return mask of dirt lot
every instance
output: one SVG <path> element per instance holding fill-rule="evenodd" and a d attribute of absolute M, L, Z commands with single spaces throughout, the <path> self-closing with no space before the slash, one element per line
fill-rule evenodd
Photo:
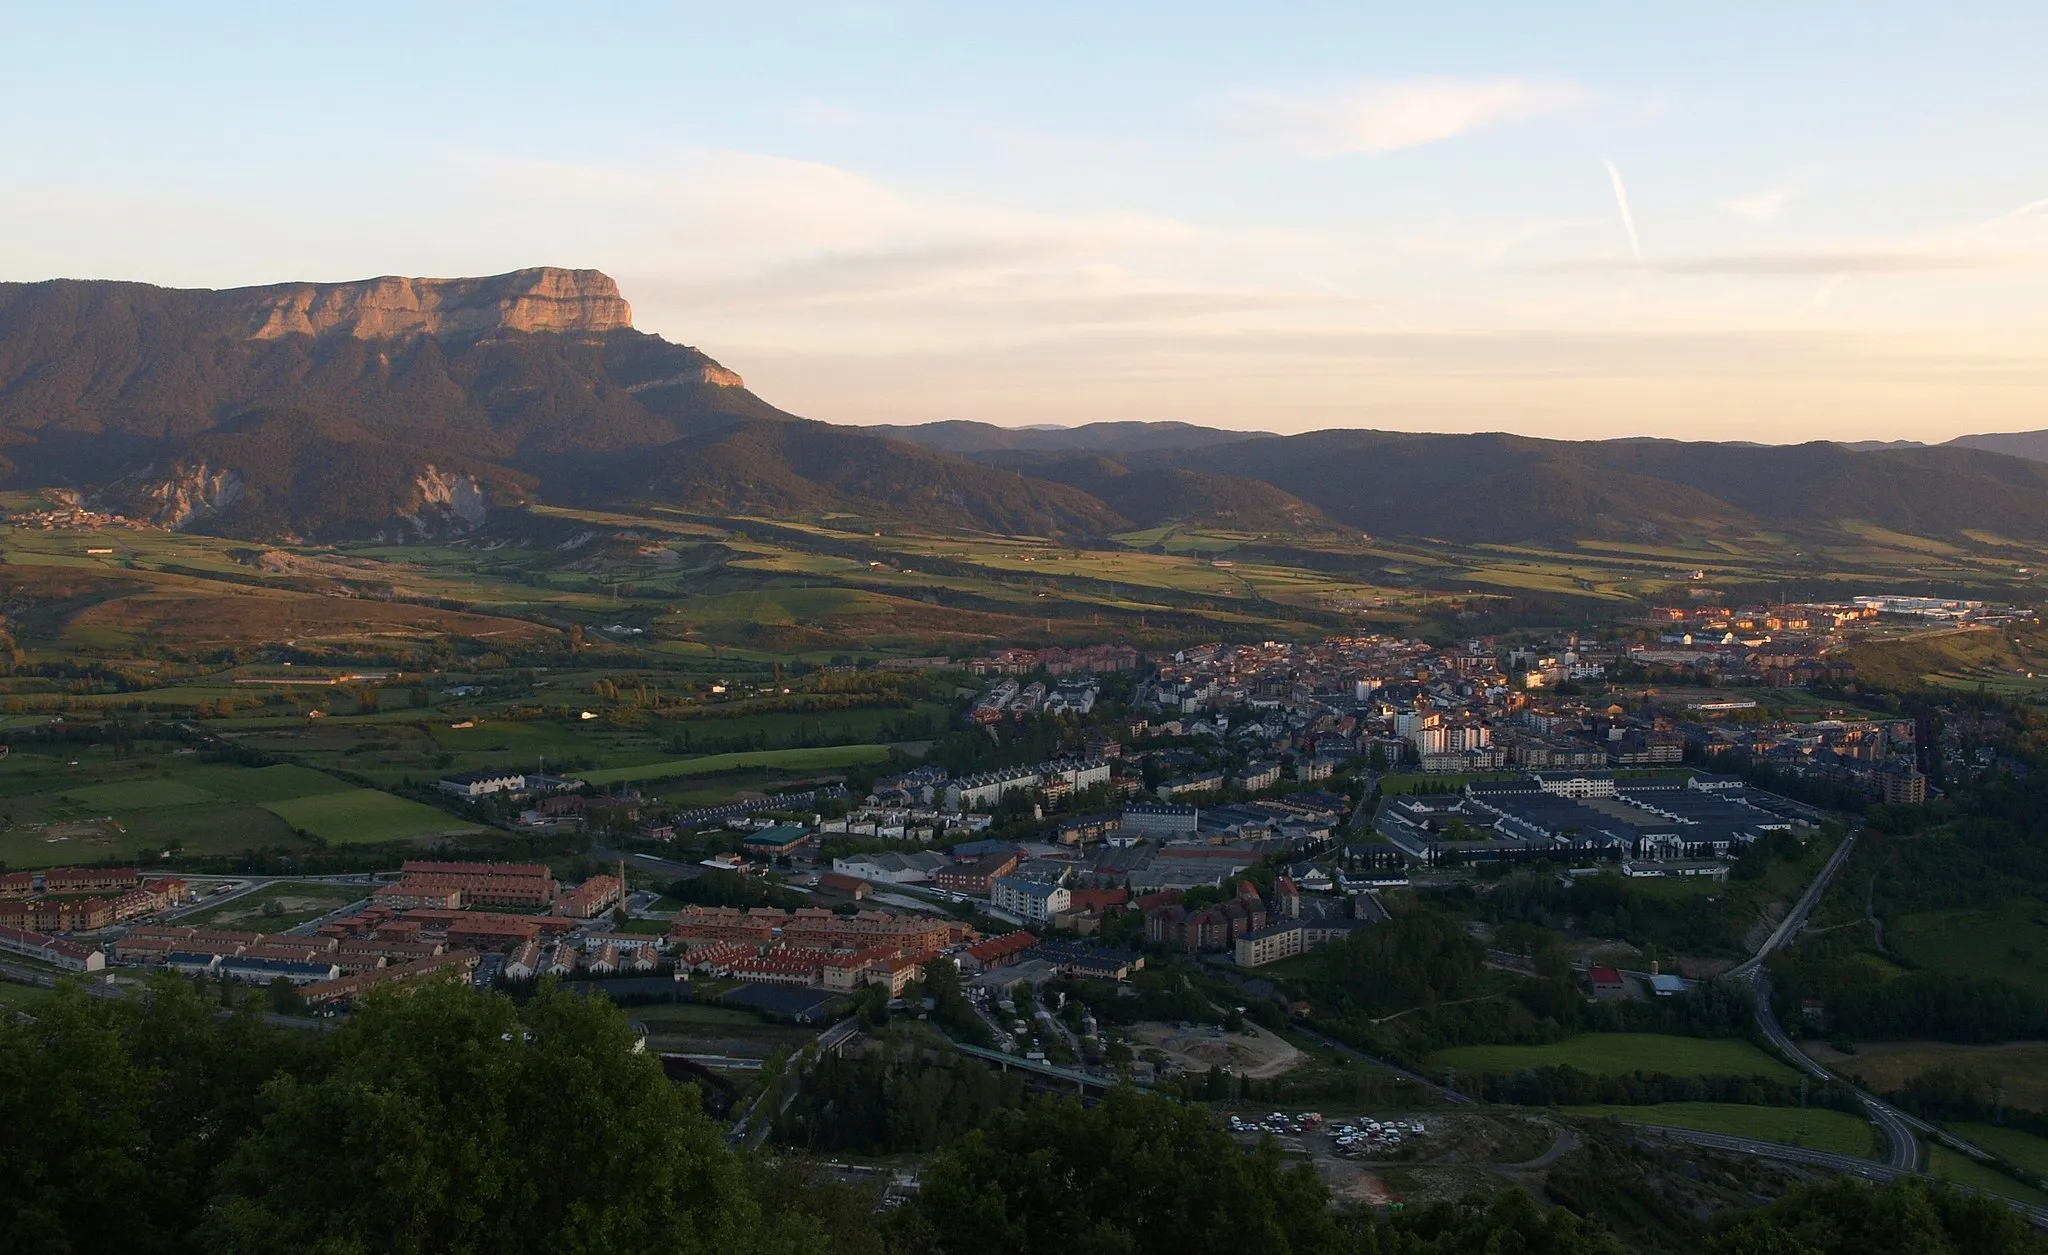
<path fill-rule="evenodd" d="M 1373 1119 L 1423 1122 L 1428 1130 L 1422 1137 L 1411 1137 L 1399 1153 L 1355 1158 L 1340 1156 L 1327 1130 L 1275 1137 L 1283 1152 L 1310 1160 L 1340 1203 L 1371 1206 L 1463 1197 L 1476 1188 L 1499 1188 L 1498 1171 L 1535 1161 L 1541 1163 L 1555 1141 L 1554 1129 L 1528 1117 L 1436 1109 L 1416 1112 L 1370 1111 L 1324 1110 L 1324 1130 L 1349 1121 Z M 1265 1116 L 1270 1108 L 1252 1106 L 1239 1109 L 1236 1113 L 1254 1120 Z M 1238 1140 L 1248 1145 L 1257 1141 L 1259 1134 L 1244 1134 Z"/>
<path fill-rule="evenodd" d="M 1133 1026 L 1133 1036 L 1144 1046 L 1158 1049 L 1175 1065 L 1188 1072 L 1201 1073 L 1217 1066 L 1234 1066 L 1241 1076 L 1265 1080 L 1288 1070 L 1305 1058 L 1302 1052 L 1284 1040 L 1251 1024 L 1242 1033 L 1233 1034 L 1213 1025 L 1182 1025 L 1160 1022 L 1148 1022 Z"/>

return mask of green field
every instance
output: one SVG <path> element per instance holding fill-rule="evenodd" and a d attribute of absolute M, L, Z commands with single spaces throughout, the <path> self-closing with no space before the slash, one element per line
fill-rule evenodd
<path fill-rule="evenodd" d="M 1948 1126 L 1950 1132 L 2043 1179 L 2048 1179 L 2048 1139 L 2007 1127 L 1980 1123 L 1957 1123 Z"/>
<path fill-rule="evenodd" d="M 1837 1111 L 1728 1104 L 1679 1102 L 1644 1106 L 1596 1106 L 1563 1108 L 1564 1114 L 1690 1129 L 1802 1146 L 1844 1155 L 1869 1156 L 1874 1146 L 1874 1128 L 1868 1121 Z"/>
<path fill-rule="evenodd" d="M 179 924 L 258 932 L 279 932 L 324 916 L 339 908 L 368 897 L 368 886 L 313 882 L 278 882 L 213 906 L 206 907 L 180 918 Z M 280 909 L 278 915 L 265 914 L 265 904 L 275 902 Z"/>
<path fill-rule="evenodd" d="M 579 773 L 580 778 L 592 785 L 673 778 L 750 768 L 764 768 L 790 772 L 827 771 L 887 759 L 888 749 L 880 745 L 850 745 L 844 746 L 755 751 L 715 755 Z"/>
<path fill-rule="evenodd" d="M 1981 1075 L 2007 1091 L 2007 1101 L 2012 1107 L 2033 1110 L 2048 1110 L 2048 1042 L 2017 1042 L 1986 1046 L 1911 1041 L 1859 1043 L 1856 1055 L 1845 1056 L 1830 1054 L 1823 1062 L 1866 1087 L 1880 1093 L 1900 1090 L 1911 1076 L 1939 1068 L 1958 1068 Z"/>
<path fill-rule="evenodd" d="M 2005 981 L 2042 996 L 2048 996 L 2048 923 L 2041 922 L 2047 909 L 2039 902 L 2021 900 L 1994 910 L 1954 910 L 1907 915 L 1895 921 L 1886 931 L 1901 952 L 1919 966 L 1939 971 Z"/>
<path fill-rule="evenodd" d="M 220 796 L 239 801 L 260 804 L 346 790 L 353 787 L 324 773 L 296 765 L 281 764 L 262 768 L 242 768 L 223 766 L 205 766 L 196 769 L 187 776 L 194 783 Z"/>
<path fill-rule="evenodd" d="M 215 794 L 192 784 L 172 779 L 122 781 L 63 789 L 60 796 L 92 808 L 110 811 L 125 810 L 146 810 L 200 804 L 220 800 Z"/>
<path fill-rule="evenodd" d="M 296 828 L 332 844 L 373 844 L 435 834 L 478 831 L 477 825 L 469 824 L 433 807 L 370 789 L 358 789 L 266 803 L 263 807 Z"/>
<path fill-rule="evenodd" d="M 1749 1075 L 1788 1080 L 1797 1079 L 1794 1071 L 1747 1042 L 1727 1039 L 1704 1039 L 1654 1034 L 1585 1034 L 1547 1045 L 1493 1045 L 1457 1047 L 1437 1052 L 1428 1058 L 1430 1069 L 1501 1074 L 1542 1067 L 1569 1066 L 1594 1075 L 1664 1074 L 1678 1076 L 1721 1074 Z"/>
<path fill-rule="evenodd" d="M 2048 1206 L 2048 1195 L 2037 1189 L 2029 1188 L 1994 1168 L 1982 1164 L 1959 1152 L 1938 1144 L 1928 1146 L 1930 1155 L 1927 1171 L 1937 1178 L 2020 1201 L 2032 1206 Z"/>

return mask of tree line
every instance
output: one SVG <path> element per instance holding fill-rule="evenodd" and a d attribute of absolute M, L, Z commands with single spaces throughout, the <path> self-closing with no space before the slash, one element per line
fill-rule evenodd
<path fill-rule="evenodd" d="M 690 1086 L 671 1083 L 614 1006 L 545 988 L 524 1006 L 453 980 L 380 993 L 331 1034 L 273 1028 L 246 1010 L 223 1019 L 173 976 L 131 999 L 93 999 L 74 987 L 0 1023 L 0 1249 L 23 1255 L 130 1252 L 140 1255 L 515 1255 L 552 1253 L 772 1255 L 1476 1255 L 1486 1252 L 1619 1255 L 1627 1248 L 1598 1221 L 1539 1203 L 1519 1189 L 1392 1214 L 1338 1207 L 1312 1167 L 1286 1162 L 1272 1142 L 1245 1152 L 1205 1109 L 1120 1089 L 1090 1107 L 1071 1099 L 1023 1099 L 952 1074 L 891 1130 L 887 1099 L 914 1093 L 914 1075 L 839 1071 L 814 1111 L 878 1111 L 883 1136 L 910 1145 L 957 1137 L 922 1162 L 918 1197 L 888 1210 L 874 1191 L 836 1185 L 788 1154 L 752 1158 L 729 1151 Z M 2004 1207 L 1910 1182 L 1876 1191 L 1856 1184 L 1814 1186 L 1692 1228 L 1706 1254 L 2015 1255 L 2044 1249 Z"/>

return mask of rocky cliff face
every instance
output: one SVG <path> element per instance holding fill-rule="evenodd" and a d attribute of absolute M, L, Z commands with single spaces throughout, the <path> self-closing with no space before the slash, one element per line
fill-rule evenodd
<path fill-rule="evenodd" d="M 174 466 L 164 473 L 149 467 L 108 488 L 107 498 L 133 518 L 171 529 L 183 529 L 221 517 L 242 498 L 246 484 L 240 474 L 233 469 L 203 463 Z"/>
<path fill-rule="evenodd" d="M 429 279 L 390 276 L 335 284 L 295 283 L 218 292 L 223 311 L 253 340 L 272 340 L 295 335 L 318 337 L 344 335 L 360 339 L 420 336 L 476 336 L 498 331 L 596 333 L 631 328 L 632 312 L 613 279 L 597 271 L 543 267 L 483 278 Z"/>
<path fill-rule="evenodd" d="M 443 471 L 429 463 L 413 480 L 413 488 L 417 495 L 417 504 L 411 511 L 398 516 L 400 522 L 422 536 L 456 534 L 471 531 L 483 525 L 487 517 L 487 497 L 475 476 Z"/>

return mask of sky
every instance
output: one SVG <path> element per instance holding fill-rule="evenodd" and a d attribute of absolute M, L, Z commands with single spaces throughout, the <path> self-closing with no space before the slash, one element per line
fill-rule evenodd
<path fill-rule="evenodd" d="M 2048 5 L 2019 3 L 1603 4 L 775 3 L 728 4 L 0 5 L 0 280 L 115 278 L 194 288 L 393 275 L 489 274 L 539 264 L 598 268 L 617 278 L 641 329 L 702 348 L 783 409 L 836 423 L 1178 421 L 1282 433 L 1330 427 L 1751 440 L 1920 439 L 2048 426 Z"/>

